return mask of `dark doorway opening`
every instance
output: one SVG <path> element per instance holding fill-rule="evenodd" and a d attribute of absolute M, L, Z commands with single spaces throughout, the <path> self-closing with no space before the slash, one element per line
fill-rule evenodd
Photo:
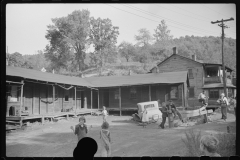
<path fill-rule="evenodd" d="M 103 106 L 108 107 L 109 107 L 109 91 L 110 90 L 106 89 L 104 90 L 103 91 Z"/>

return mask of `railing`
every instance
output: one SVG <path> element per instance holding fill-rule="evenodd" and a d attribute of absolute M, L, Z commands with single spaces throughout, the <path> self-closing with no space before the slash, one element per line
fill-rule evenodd
<path fill-rule="evenodd" d="M 221 77 L 205 77 L 205 84 L 210 83 L 223 83 L 223 78 Z M 228 78 L 226 78 L 226 84 L 232 84 L 232 80 Z"/>
<path fill-rule="evenodd" d="M 221 78 L 219 77 L 205 77 L 205 83 L 221 83 Z"/>

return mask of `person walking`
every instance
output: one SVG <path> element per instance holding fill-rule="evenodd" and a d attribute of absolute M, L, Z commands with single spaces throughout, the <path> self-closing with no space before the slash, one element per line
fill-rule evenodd
<path fill-rule="evenodd" d="M 79 119 L 79 125 L 78 123 L 75 127 L 71 126 L 70 129 L 72 129 L 74 134 L 77 135 L 78 139 L 79 142 L 82 138 L 83 138 L 87 136 L 88 131 L 87 126 L 85 123 L 86 123 L 86 120 L 84 116 L 81 116 Z"/>
<path fill-rule="evenodd" d="M 224 93 L 221 93 L 221 95 L 220 99 L 217 100 L 217 101 L 221 106 L 221 110 L 222 116 L 221 120 L 222 118 L 225 122 L 227 118 L 227 108 L 229 104 L 227 97 L 226 98 Z"/>
<path fill-rule="evenodd" d="M 102 139 L 102 157 L 109 157 L 111 154 L 111 140 L 110 131 L 108 130 L 109 128 L 109 123 L 105 121 L 105 123 L 104 121 L 101 127 L 102 128 L 100 132 L 100 139 Z"/>
<path fill-rule="evenodd" d="M 200 142 L 200 150 L 203 151 L 204 155 L 201 156 L 217 157 L 221 157 L 221 155 L 216 152 L 217 146 L 218 148 L 219 141 L 215 136 L 209 135 L 205 135 L 201 137 Z"/>

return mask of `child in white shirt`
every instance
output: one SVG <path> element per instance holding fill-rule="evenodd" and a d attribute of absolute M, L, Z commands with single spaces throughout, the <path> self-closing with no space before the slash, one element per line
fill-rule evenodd
<path fill-rule="evenodd" d="M 103 111 L 102 112 L 103 118 L 103 122 L 106 122 L 106 119 L 108 115 L 108 113 L 105 106 L 103 106 Z"/>

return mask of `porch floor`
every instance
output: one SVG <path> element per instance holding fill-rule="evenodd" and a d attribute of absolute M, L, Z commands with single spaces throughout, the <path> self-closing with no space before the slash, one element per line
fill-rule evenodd
<path fill-rule="evenodd" d="M 46 114 L 38 115 L 21 116 L 7 116 L 6 119 L 6 124 L 20 124 L 20 126 L 22 126 L 24 121 L 32 119 L 41 119 L 42 124 L 44 124 L 44 120 L 50 118 L 53 122 L 53 119 L 59 119 L 61 117 L 68 119 L 69 116 L 75 116 L 87 114 L 91 114 L 92 116 L 92 113 L 98 111 L 98 109 L 80 109 L 80 110 L 69 112 L 62 112 Z"/>

